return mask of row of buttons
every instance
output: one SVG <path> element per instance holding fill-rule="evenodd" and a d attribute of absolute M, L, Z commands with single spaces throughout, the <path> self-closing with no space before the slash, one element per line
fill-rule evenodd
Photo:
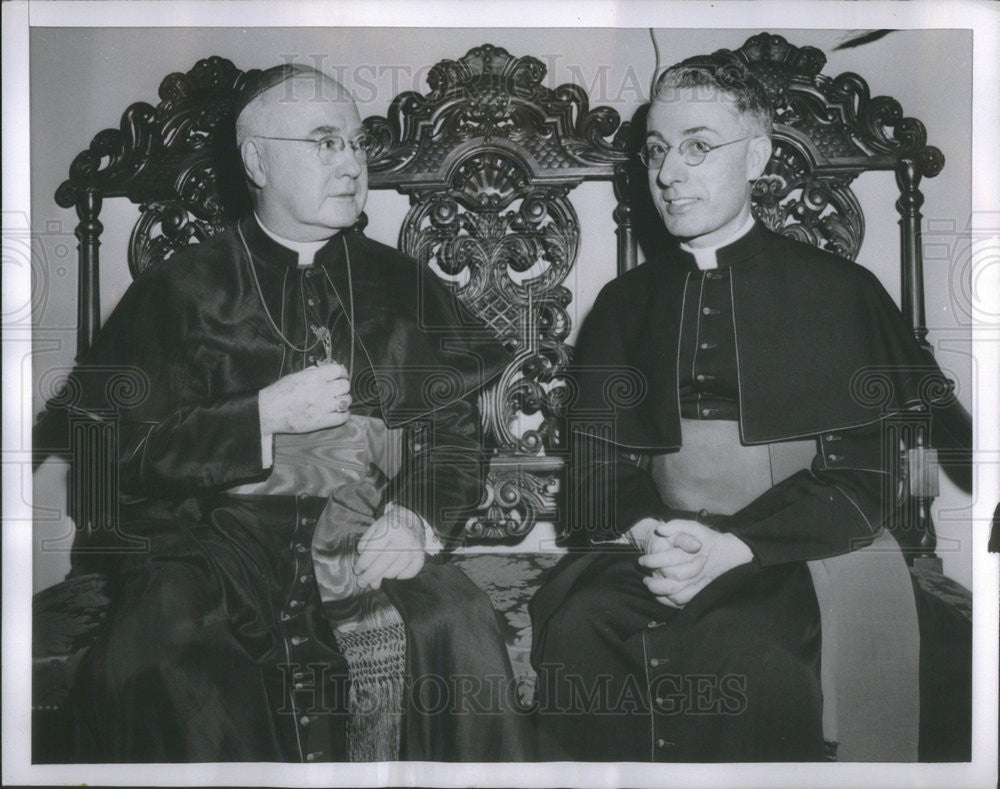
<path fill-rule="evenodd" d="M 676 743 L 663 737 L 660 737 L 655 740 L 655 747 L 660 750 L 664 750 L 675 747 Z M 648 665 L 655 669 L 662 665 L 666 666 L 670 662 L 669 658 L 659 658 L 653 657 L 648 660 Z M 660 626 L 663 622 L 652 620 L 647 623 L 647 628 L 650 629 Z M 664 700 L 661 696 L 654 699 L 656 706 L 663 706 Z M 662 724 L 661 716 L 655 716 L 652 718 L 654 727 L 658 721 Z"/>
<path fill-rule="evenodd" d="M 721 362 L 717 354 L 702 359 L 698 358 L 702 352 L 717 351 L 720 347 L 723 333 L 728 330 L 728 322 L 705 321 L 699 316 L 697 330 L 699 341 L 695 354 L 691 361 L 691 370 L 696 386 L 699 418 L 712 418 L 720 415 L 721 410 L 715 406 L 718 399 L 717 394 L 706 397 L 713 405 L 701 403 L 704 392 L 697 390 L 708 388 L 717 389 L 719 367 Z M 724 274 L 714 271 L 707 271 L 701 284 L 698 300 L 701 315 L 711 318 L 722 316 L 728 312 L 728 290 L 721 286 L 706 286 L 705 280 L 721 280 Z M 714 372 L 704 372 L 706 367 Z M 714 303 L 719 306 L 708 306 Z"/>
<path fill-rule="evenodd" d="M 292 623 L 291 628 L 300 631 L 290 635 L 285 627 L 285 634 L 292 647 L 298 647 L 309 642 L 311 638 L 298 629 L 307 623 L 302 615 L 306 609 L 306 603 L 310 596 L 310 585 L 315 577 L 312 571 L 311 544 L 306 543 L 305 538 L 309 537 L 311 543 L 311 528 L 316 522 L 316 518 L 302 516 L 297 519 L 295 532 L 290 547 L 295 561 L 294 580 L 286 601 L 285 609 L 281 611 L 279 618 L 282 623 Z M 315 702 L 315 685 L 305 683 L 305 672 L 294 672 L 292 678 L 291 699 L 293 708 L 311 707 Z M 319 718 L 314 715 L 303 714 L 294 718 L 296 726 L 305 729 Z M 305 760 L 310 762 L 320 759 L 326 753 L 323 749 L 311 750 L 304 754 Z M 301 494 L 297 497 L 300 505 L 306 502 L 309 496 Z M 296 696 L 301 700 L 309 699 L 305 704 L 296 704 Z M 299 662 L 292 656 L 291 663 Z"/>

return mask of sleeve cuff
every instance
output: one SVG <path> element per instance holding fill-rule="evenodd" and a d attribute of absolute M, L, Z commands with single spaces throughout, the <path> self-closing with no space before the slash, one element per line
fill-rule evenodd
<path fill-rule="evenodd" d="M 263 469 L 270 469 L 273 465 L 273 434 L 261 432 L 261 464 Z"/>
<path fill-rule="evenodd" d="M 425 553 L 430 556 L 434 556 L 438 554 L 443 550 L 443 546 L 430 524 L 418 513 L 403 506 L 390 501 L 386 503 L 384 510 L 384 514 L 389 515 L 394 509 L 405 509 L 417 517 L 424 528 L 425 532 Z"/>

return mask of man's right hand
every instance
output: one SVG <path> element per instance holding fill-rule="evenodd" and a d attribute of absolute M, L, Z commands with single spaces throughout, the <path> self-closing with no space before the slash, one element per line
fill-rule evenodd
<path fill-rule="evenodd" d="M 652 575 L 662 578 L 669 576 L 688 579 L 696 577 L 705 566 L 705 557 L 699 553 L 702 547 L 701 541 L 683 530 L 686 526 L 693 531 L 704 528 L 699 522 L 682 519 L 672 519 L 669 524 L 680 529 L 680 532 L 670 536 L 664 536 L 657 527 L 666 526 L 667 522 L 653 518 L 646 518 L 635 524 L 628 532 L 629 539 L 642 551 L 644 559 L 640 559 L 640 564 L 646 565 L 645 557 L 655 557 L 655 567 L 652 571 Z M 670 607 L 679 608 L 683 606 L 664 595 L 653 594 L 659 602 Z"/>
<path fill-rule="evenodd" d="M 280 378 L 272 384 L 260 390 L 258 398 L 261 432 L 266 435 L 278 433 L 303 433 L 344 424 L 349 416 L 348 409 L 351 403 L 350 382 L 346 368 L 339 364 L 333 363 L 307 368 Z"/>
<path fill-rule="evenodd" d="M 662 552 L 675 547 L 681 547 L 692 554 L 700 548 L 700 542 L 683 539 L 690 535 L 681 535 L 680 546 L 676 545 L 674 538 L 660 535 L 656 528 L 668 522 L 655 518 L 645 518 L 634 525 L 627 533 L 630 540 L 642 553 L 647 555 Z M 701 524 L 694 521 L 676 518 L 669 523 L 682 527 L 687 523 L 695 528 L 702 528 Z"/>

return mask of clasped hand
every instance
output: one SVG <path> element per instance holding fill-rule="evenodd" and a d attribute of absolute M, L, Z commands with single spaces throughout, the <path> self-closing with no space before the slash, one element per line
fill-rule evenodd
<path fill-rule="evenodd" d="M 644 554 L 638 559 L 639 565 L 653 571 L 643 579 L 646 586 L 659 602 L 670 607 L 681 608 L 714 579 L 736 566 L 750 562 L 754 556 L 748 546 L 735 535 L 716 531 L 696 521 L 677 519 L 666 522 L 653 519 L 646 519 L 633 526 L 632 535 Z"/>
<path fill-rule="evenodd" d="M 284 376 L 260 391 L 258 397 L 261 432 L 267 435 L 278 433 L 303 433 L 344 424 L 349 416 L 348 409 L 351 402 L 349 377 L 346 368 L 336 362 L 306 368 L 298 372 Z"/>

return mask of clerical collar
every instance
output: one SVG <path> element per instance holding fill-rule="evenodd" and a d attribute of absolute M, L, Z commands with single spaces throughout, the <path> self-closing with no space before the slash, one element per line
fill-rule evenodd
<path fill-rule="evenodd" d="M 280 245 L 298 254 L 297 267 L 302 268 L 312 265 L 317 252 L 329 242 L 329 238 L 316 241 L 297 241 L 285 238 L 268 229 L 259 216 L 254 211 L 254 216 L 258 225 L 265 234 Z"/>
<path fill-rule="evenodd" d="M 698 269 L 702 271 L 719 268 L 718 251 L 737 242 L 747 235 L 754 226 L 755 221 L 752 212 L 745 223 L 726 240 L 718 244 L 707 247 L 692 247 L 686 243 L 680 243 L 680 248 L 692 256 Z"/>

